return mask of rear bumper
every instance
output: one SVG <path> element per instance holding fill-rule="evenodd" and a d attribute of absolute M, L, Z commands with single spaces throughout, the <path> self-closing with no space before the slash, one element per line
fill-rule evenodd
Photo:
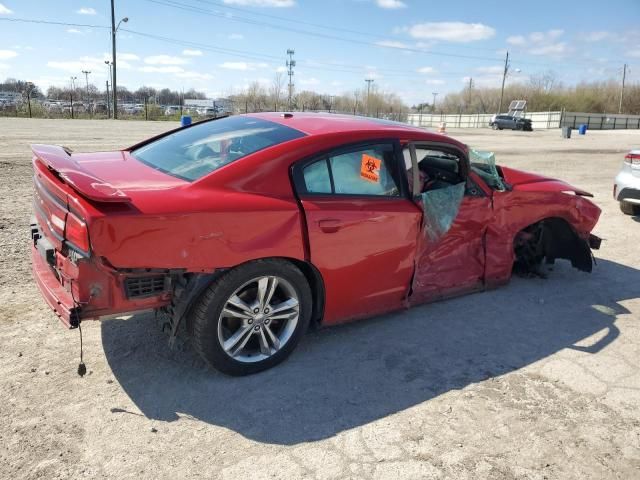
<path fill-rule="evenodd" d="M 615 178 L 614 185 L 614 198 L 618 201 L 623 201 L 635 204 L 640 206 L 640 176 L 637 170 L 625 165 Z"/>
<path fill-rule="evenodd" d="M 37 223 L 32 223 L 32 242 L 31 251 L 32 271 L 35 282 L 45 301 L 67 328 L 77 328 L 82 320 L 100 318 L 162 307 L 168 304 L 171 298 L 171 285 L 170 276 L 156 274 L 150 279 L 147 273 L 123 273 L 105 267 L 89 258 L 78 258 L 74 261 L 55 249 L 43 234 Z M 158 282 L 158 277 L 164 281 Z"/>
<path fill-rule="evenodd" d="M 73 300 L 71 293 L 65 289 L 56 276 L 52 268 L 41 255 L 35 244 L 31 249 L 32 270 L 35 282 L 46 302 L 67 328 L 74 328 L 78 327 L 80 320 L 80 311 Z"/>

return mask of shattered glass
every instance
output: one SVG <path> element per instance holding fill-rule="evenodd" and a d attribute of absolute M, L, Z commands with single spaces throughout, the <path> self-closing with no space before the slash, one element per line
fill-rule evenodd
<path fill-rule="evenodd" d="M 422 200 L 422 204 L 425 217 L 424 229 L 425 233 L 431 241 L 436 241 L 448 232 L 452 225 L 456 217 L 465 193 L 465 182 L 460 183 L 444 188 L 427 191 L 421 194 Z"/>
<path fill-rule="evenodd" d="M 474 172 L 480 176 L 493 190 L 504 191 L 507 189 L 505 184 L 496 167 L 495 156 L 494 152 L 489 152 L 470 149 L 469 152 L 469 158 L 471 166 Z"/>

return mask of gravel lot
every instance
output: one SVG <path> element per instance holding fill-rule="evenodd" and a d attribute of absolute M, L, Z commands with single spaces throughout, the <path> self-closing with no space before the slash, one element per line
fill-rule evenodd
<path fill-rule="evenodd" d="M 531 479 L 640 478 L 640 218 L 624 217 L 611 197 L 612 181 L 627 150 L 640 146 L 639 131 L 593 132 L 564 141 L 558 130 L 527 132 L 464 130 L 449 132 L 472 145 L 496 151 L 499 163 L 562 178 L 592 192 L 604 212 L 595 233 L 605 239 L 593 274 L 584 274 L 559 261 L 547 279 L 514 279 L 508 287 L 309 334 L 289 360 L 276 369 L 248 378 L 229 378 L 203 368 L 189 347 L 172 352 L 151 315 L 84 324 L 85 360 L 90 373 L 82 379 L 76 375 L 79 349 L 78 332 L 64 330 L 41 299 L 32 281 L 28 257 L 31 190 L 30 143 L 57 143 L 79 151 L 120 148 L 175 126 L 164 122 L 41 120 L 0 118 L 0 430 L 0 478 L 223 478 L 381 478 Z"/>

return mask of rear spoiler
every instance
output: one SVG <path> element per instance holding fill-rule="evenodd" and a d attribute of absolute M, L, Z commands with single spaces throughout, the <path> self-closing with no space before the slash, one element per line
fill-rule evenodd
<path fill-rule="evenodd" d="M 81 195 L 88 199 L 98 202 L 114 202 L 127 203 L 132 201 L 125 193 L 108 183 L 84 170 L 81 165 L 74 161 L 69 153 L 63 146 L 35 144 L 30 146 L 34 155 L 34 162 L 39 161 L 48 169 L 56 174 L 64 182 Z"/>

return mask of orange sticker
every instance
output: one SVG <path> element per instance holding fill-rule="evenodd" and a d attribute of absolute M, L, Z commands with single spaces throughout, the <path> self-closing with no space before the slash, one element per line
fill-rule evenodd
<path fill-rule="evenodd" d="M 371 182 L 378 183 L 380 180 L 380 174 L 381 160 L 363 153 L 362 158 L 360 176 L 364 179 Z"/>

